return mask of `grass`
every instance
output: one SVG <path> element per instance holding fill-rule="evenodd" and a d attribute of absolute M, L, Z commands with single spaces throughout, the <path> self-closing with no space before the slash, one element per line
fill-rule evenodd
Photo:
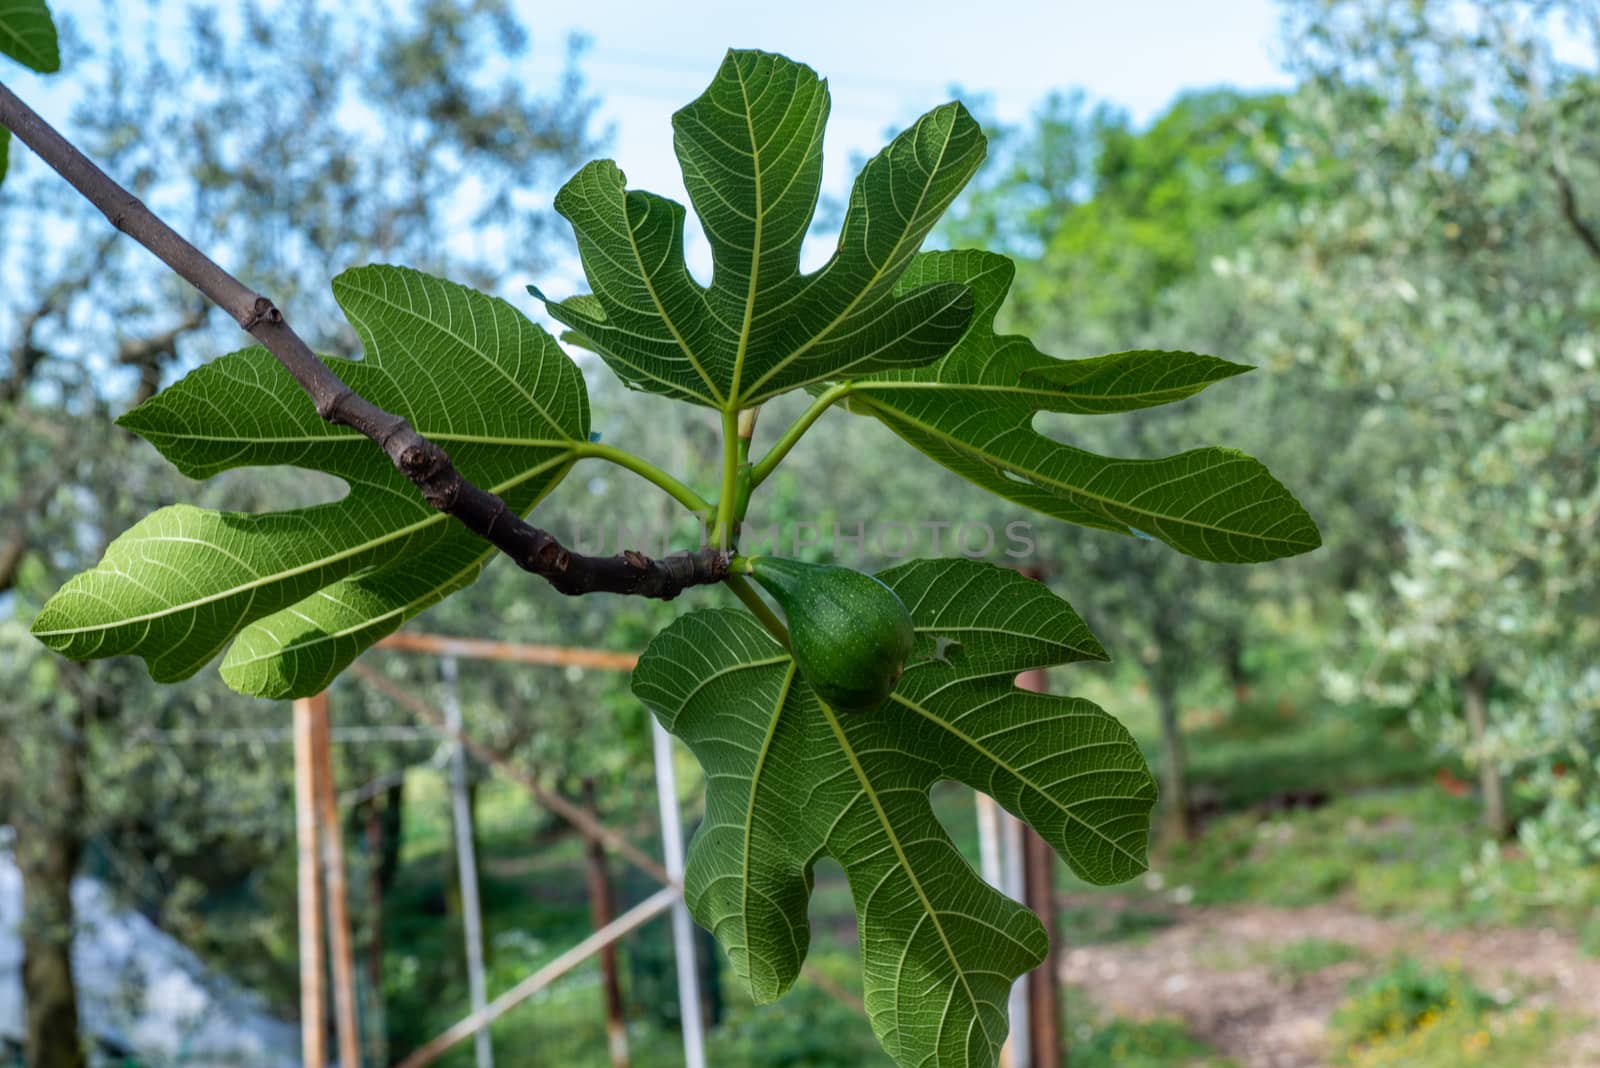
<path fill-rule="evenodd" d="M 1308 938 L 1295 941 L 1274 950 L 1269 961 L 1279 973 L 1292 981 L 1297 981 L 1336 965 L 1365 959 L 1366 955 L 1359 947 L 1341 941 L 1317 938 Z"/>
<path fill-rule="evenodd" d="M 1458 970 L 1427 967 L 1402 958 L 1385 971 L 1358 984 L 1334 1015 L 1331 1033 L 1338 1063 L 1349 1068 L 1455 1068 L 1462 1065 L 1526 1065 L 1550 1063 L 1549 1057 L 1564 1028 L 1550 1013 L 1507 1009 L 1479 989 Z"/>
<path fill-rule="evenodd" d="M 1375 916 L 1416 916 L 1438 926 L 1544 924 L 1576 927 L 1584 917 L 1521 898 L 1476 894 L 1462 873 L 1482 850 L 1475 801 L 1445 793 L 1431 782 L 1342 798 L 1315 810 L 1274 814 L 1240 813 L 1213 822 L 1195 842 L 1172 845 L 1155 853 L 1152 873 L 1136 884 L 1101 891 L 1080 887 L 1091 900 L 1095 893 L 1117 897 L 1120 907 L 1159 912 L 1176 900 L 1196 907 L 1250 903 L 1283 907 L 1298 907 L 1339 900 Z M 1539 878 L 1529 862 L 1511 852 L 1503 862 L 1529 880 Z"/>
<path fill-rule="evenodd" d="M 1234 1068 L 1235 1061 L 1218 1057 L 1212 1047 L 1189 1033 L 1182 1023 L 1174 1020 L 1135 1021 L 1122 1018 L 1114 1018 L 1098 1025 L 1088 1026 L 1075 1033 L 1070 1052 L 1072 1068 Z"/>
<path fill-rule="evenodd" d="M 1068 995 L 1071 1013 L 1069 1021 L 1069 1062 L 1073 1068 L 1238 1068 L 1235 1061 L 1221 1057 L 1211 1045 L 1189 1031 L 1181 1021 L 1167 1018 L 1137 1020 L 1105 1014 L 1095 1006 L 1089 993 L 1074 988 Z"/>

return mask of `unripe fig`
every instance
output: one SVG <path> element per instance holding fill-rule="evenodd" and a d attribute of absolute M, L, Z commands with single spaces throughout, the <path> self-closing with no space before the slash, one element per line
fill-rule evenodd
<path fill-rule="evenodd" d="M 890 697 L 914 645 L 914 629 L 910 614 L 896 593 L 876 578 L 847 568 L 772 557 L 756 557 L 751 559 L 751 574 L 781 605 L 790 629 L 791 651 L 802 675 L 827 705 L 841 711 L 862 711 L 877 707 Z"/>

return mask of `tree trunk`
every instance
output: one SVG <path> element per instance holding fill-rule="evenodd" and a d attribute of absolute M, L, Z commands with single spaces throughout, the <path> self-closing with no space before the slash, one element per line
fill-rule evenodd
<path fill-rule="evenodd" d="M 1194 837 L 1190 813 L 1185 751 L 1176 686 L 1159 672 L 1152 682 L 1159 709 L 1161 730 L 1165 755 L 1163 779 L 1161 785 L 1165 834 L 1169 840 L 1190 841 Z"/>
<path fill-rule="evenodd" d="M 1498 840 L 1510 833 L 1501 777 L 1493 761 L 1484 753 L 1488 731 L 1488 721 L 1485 696 L 1488 681 L 1484 673 L 1474 668 L 1462 679 L 1463 706 L 1477 763 L 1483 808 L 1482 817 L 1485 828 Z"/>
<path fill-rule="evenodd" d="M 1231 687 L 1236 713 L 1248 701 L 1251 689 L 1251 676 L 1244 662 L 1244 639 L 1238 627 L 1228 627 L 1224 633 L 1222 651 L 1224 666 Z"/>
<path fill-rule="evenodd" d="M 25 1004 L 25 1055 L 27 1068 L 84 1068 L 86 1061 L 79 1021 L 71 953 L 75 917 L 70 888 L 84 848 L 85 797 L 83 780 L 85 699 L 79 699 L 72 717 L 64 723 L 43 725 L 39 750 L 17 765 L 20 786 L 12 814 L 16 832 L 16 856 L 23 887 L 22 982 Z"/>

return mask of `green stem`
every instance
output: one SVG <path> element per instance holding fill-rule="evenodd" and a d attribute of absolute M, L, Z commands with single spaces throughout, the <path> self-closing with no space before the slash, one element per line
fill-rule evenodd
<path fill-rule="evenodd" d="M 810 406 L 794 423 L 789 426 L 763 459 L 756 464 L 752 471 L 751 487 L 759 486 L 774 470 L 805 433 L 828 408 L 852 391 L 854 383 L 842 382 L 832 386 L 817 397 Z"/>
<path fill-rule="evenodd" d="M 723 410 L 721 417 L 723 437 L 723 455 L 721 492 L 717 506 L 713 538 L 717 546 L 724 549 L 732 548 L 732 534 L 738 487 L 739 443 L 737 410 Z"/>
<path fill-rule="evenodd" d="M 638 474 L 671 496 L 688 510 L 704 517 L 712 514 L 713 506 L 693 490 L 671 475 L 645 460 L 625 450 L 596 442 L 581 443 L 575 450 L 575 456 L 600 458 Z"/>
<path fill-rule="evenodd" d="M 776 640 L 787 649 L 789 645 L 789 634 L 788 629 L 745 578 L 738 574 L 729 574 L 724 582 L 756 617 Z"/>

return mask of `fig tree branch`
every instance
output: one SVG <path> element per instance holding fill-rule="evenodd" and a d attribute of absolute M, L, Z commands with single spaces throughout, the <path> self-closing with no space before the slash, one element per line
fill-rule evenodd
<path fill-rule="evenodd" d="M 569 551 L 553 535 L 524 521 L 500 498 L 470 482 L 455 467 L 446 452 L 397 415 L 383 410 L 352 391 L 298 336 L 272 301 L 250 289 L 176 232 L 129 191 L 111 178 L 0 82 L 0 121 L 108 218 L 114 227 L 135 239 L 256 338 L 292 376 L 326 422 L 355 429 L 380 447 L 432 508 L 451 516 L 530 572 L 545 579 L 560 592 L 571 595 L 604 592 L 670 599 L 687 587 L 720 582 L 726 577 L 728 554 L 713 547 L 654 559 L 632 550 L 609 557 L 592 557 Z"/>

